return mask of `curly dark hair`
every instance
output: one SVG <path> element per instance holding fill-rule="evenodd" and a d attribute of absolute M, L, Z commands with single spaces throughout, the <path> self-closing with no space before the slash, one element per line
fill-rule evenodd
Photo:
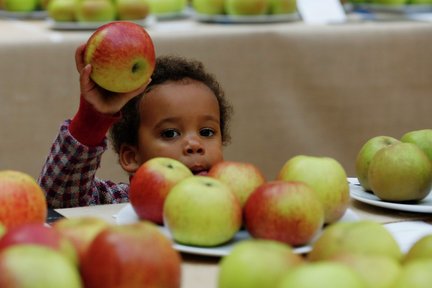
<path fill-rule="evenodd" d="M 110 137 L 111 143 L 116 153 L 119 153 L 121 144 L 128 144 L 136 147 L 138 143 L 138 132 L 140 120 L 139 107 L 140 100 L 144 97 L 146 93 L 152 90 L 154 86 L 162 84 L 169 81 L 182 81 L 186 79 L 192 79 L 203 83 L 210 88 L 216 97 L 219 105 L 220 117 L 220 125 L 223 145 L 229 144 L 230 137 L 228 124 L 233 110 L 231 105 L 227 101 L 223 90 L 213 75 L 206 72 L 202 63 L 196 60 L 183 58 L 178 56 L 161 56 L 156 59 L 155 70 L 151 76 L 152 80 L 144 92 L 131 100 L 121 109 L 122 118 L 110 128 Z"/>

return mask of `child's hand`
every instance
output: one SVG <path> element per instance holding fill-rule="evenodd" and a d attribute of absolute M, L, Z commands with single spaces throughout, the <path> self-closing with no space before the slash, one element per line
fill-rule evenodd
<path fill-rule="evenodd" d="M 85 66 L 84 59 L 85 44 L 82 44 L 76 49 L 75 58 L 77 70 L 80 74 L 80 90 L 83 97 L 98 111 L 105 114 L 114 114 L 120 111 L 123 106 L 132 98 L 138 95 L 144 91 L 148 83 L 132 92 L 124 93 L 118 93 L 107 91 L 96 84 L 90 77 L 92 66 L 89 64 Z"/>

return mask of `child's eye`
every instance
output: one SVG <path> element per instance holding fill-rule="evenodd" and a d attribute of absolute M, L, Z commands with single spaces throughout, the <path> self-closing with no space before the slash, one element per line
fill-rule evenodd
<path fill-rule="evenodd" d="M 169 129 L 165 130 L 161 132 L 161 136 L 164 138 L 174 138 L 179 136 L 180 134 L 179 132 L 174 129 Z"/>
<path fill-rule="evenodd" d="M 204 128 L 200 130 L 200 135 L 204 137 L 210 137 L 215 135 L 215 131 L 212 129 L 208 128 Z"/>

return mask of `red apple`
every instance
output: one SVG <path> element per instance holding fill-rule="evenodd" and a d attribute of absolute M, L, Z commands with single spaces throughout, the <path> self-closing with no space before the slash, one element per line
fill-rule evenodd
<path fill-rule="evenodd" d="M 101 231 L 109 226 L 109 223 L 104 220 L 103 219 L 89 216 L 85 217 L 73 218 L 63 218 L 57 221 L 52 224 L 53 230 L 57 231 L 66 238 L 73 244 L 78 255 L 79 262 L 81 262 L 88 248 L 93 240 Z"/>
<path fill-rule="evenodd" d="M 87 42 L 84 59 L 86 64 L 92 64 L 92 69 L 91 78 L 101 87 L 110 91 L 117 92 L 131 92 L 146 84 L 150 78 L 155 66 L 155 55 L 154 46 L 151 38 L 143 27 L 132 22 L 122 21 L 115 21 L 101 26 L 90 37 Z"/>
<path fill-rule="evenodd" d="M 265 183 L 265 178 L 261 171 L 256 166 L 251 163 L 230 161 L 222 161 L 214 165 L 209 171 L 208 176 L 213 177 L 219 180 L 228 186 L 231 190 L 238 198 L 242 207 L 251 193 L 259 186 Z"/>
<path fill-rule="evenodd" d="M 27 223 L 44 223 L 47 215 L 47 204 L 43 190 L 33 178 L 27 174 L 22 172 L 9 170 L 0 171 L 0 223 L 4 225 L 6 228 L 10 228 Z"/>
<path fill-rule="evenodd" d="M 313 190 L 306 184 L 302 182 L 288 181 L 273 181 L 262 185 L 255 190 L 250 196 L 244 207 L 244 212 L 246 227 L 250 234 L 256 238 L 271 239 L 287 243 L 294 246 L 303 245 L 311 241 L 314 236 L 319 232 L 323 225 L 324 221 L 324 213 L 323 206 Z"/>
<path fill-rule="evenodd" d="M 0 239 L 0 251 L 4 250 L 11 246 L 26 244 L 33 244 L 48 247 L 62 254 L 74 263 L 77 263 L 77 254 L 75 248 L 69 240 L 57 231 L 43 224 L 35 223 L 28 224 L 25 224 L 8 229 L 4 235 Z"/>
<path fill-rule="evenodd" d="M 181 180 L 193 175 L 189 168 L 182 163 L 174 159 L 162 157 L 157 157 L 147 161 L 141 165 L 134 175 L 131 181 L 129 194 L 130 202 L 139 218 L 149 220 L 157 224 L 163 224 L 163 206 L 167 195 L 172 187 Z"/>
<path fill-rule="evenodd" d="M 132 224 L 110 226 L 97 235 L 88 249 L 87 253 L 80 265 L 85 288 L 100 287 L 108 288 L 115 287 L 154 287 L 179 288 L 181 281 L 181 259 L 179 254 L 172 246 L 172 242 L 166 238 L 155 224 L 147 221 L 143 221 Z"/>

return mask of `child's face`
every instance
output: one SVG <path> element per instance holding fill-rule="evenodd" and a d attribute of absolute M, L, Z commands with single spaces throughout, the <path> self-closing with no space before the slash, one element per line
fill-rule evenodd
<path fill-rule="evenodd" d="M 138 134 L 139 140 L 137 149 L 138 163 L 141 164 L 153 157 L 169 157 L 180 161 L 190 168 L 194 174 L 204 174 L 217 162 L 223 160 L 222 145 L 222 137 L 220 125 L 220 117 L 218 101 L 212 91 L 203 83 L 193 80 L 185 82 L 169 82 L 156 86 L 142 98 L 140 105 L 140 114 L 141 120 Z"/>

